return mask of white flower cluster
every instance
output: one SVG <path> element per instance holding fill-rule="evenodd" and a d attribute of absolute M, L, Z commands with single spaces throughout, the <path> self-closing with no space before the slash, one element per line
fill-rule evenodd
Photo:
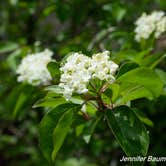
<path fill-rule="evenodd" d="M 68 57 L 66 62 L 60 69 L 62 73 L 59 86 L 64 89 L 64 94 L 63 92 L 64 97 L 68 100 L 72 95 L 74 93 L 82 94 L 88 92 L 87 85 L 92 78 L 97 78 L 101 80 L 106 80 L 110 82 L 114 81 L 114 75 L 118 67 L 118 65 L 113 62 L 114 61 L 109 60 L 109 53 L 108 51 L 104 51 L 104 52 L 96 54 L 94 54 L 91 58 L 79 53 L 74 53 Z"/>
<path fill-rule="evenodd" d="M 152 12 L 152 13 L 148 15 L 145 13 L 143 13 L 141 17 L 137 19 L 137 21 L 135 23 L 136 26 L 135 31 L 136 35 L 135 36 L 135 40 L 139 42 L 142 39 L 148 39 L 152 33 L 154 33 L 154 37 L 157 38 L 164 32 L 166 31 L 166 17 L 164 12 L 162 11 L 156 11 Z"/>
<path fill-rule="evenodd" d="M 72 95 L 73 92 L 75 92 L 79 94 L 86 93 L 88 90 L 86 86 L 89 81 L 89 80 L 91 77 L 91 75 L 88 69 L 90 65 L 90 58 L 82 54 L 76 53 L 74 53 L 67 58 L 67 61 L 64 66 L 63 66 L 59 69 L 61 70 L 63 74 L 61 76 L 60 82 L 62 82 L 58 85 L 64 89 L 64 94 L 63 94 L 66 99 L 69 99 Z"/>
<path fill-rule="evenodd" d="M 36 86 L 41 84 L 45 85 L 49 83 L 49 82 L 52 78 L 47 68 L 47 64 L 52 61 L 52 58 L 51 58 L 53 54 L 50 50 L 46 49 L 42 52 L 41 52 L 34 54 L 30 54 L 23 58 L 20 64 L 17 69 L 18 78 L 18 82 L 28 82 L 28 83 Z"/>
<path fill-rule="evenodd" d="M 92 78 L 97 78 L 101 80 L 113 81 L 114 80 L 114 76 L 113 76 L 115 73 L 118 67 L 118 65 L 113 62 L 114 61 L 109 60 L 109 51 L 105 51 L 102 53 L 94 54 L 92 57 L 91 62 L 91 66 L 89 68 L 90 73 L 92 74 Z"/>

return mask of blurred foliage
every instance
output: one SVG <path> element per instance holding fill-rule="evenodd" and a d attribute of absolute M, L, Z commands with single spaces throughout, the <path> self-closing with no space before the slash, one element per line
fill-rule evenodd
<path fill-rule="evenodd" d="M 89 55 L 94 52 L 107 49 L 111 51 L 112 57 L 115 61 L 121 63 L 125 58 L 125 61 L 131 60 L 139 65 L 148 66 L 151 64 L 166 71 L 166 61 L 164 58 L 160 63 L 152 64 L 157 59 L 161 58 L 161 54 L 166 51 L 165 38 L 158 40 L 153 51 L 154 55 L 156 49 L 160 55 L 155 56 L 155 60 L 151 58 L 149 64 L 149 58 L 142 62 L 138 57 L 138 52 L 141 52 L 140 57 L 148 54 L 149 51 L 146 45 L 140 47 L 133 39 L 134 20 L 144 12 L 150 12 L 154 10 L 166 10 L 166 0 L 118 0 L 114 1 L 106 0 L 46 0 L 31 1 L 21 0 L 7 0 L 5 1 L 0 1 L 0 121 L 0 165 L 11 166 L 15 165 L 20 166 L 40 165 L 47 166 L 48 164 L 41 154 L 38 144 L 38 125 L 43 115 L 46 110 L 39 108 L 32 108 L 33 103 L 45 94 L 40 87 L 36 88 L 26 85 L 17 83 L 16 76 L 16 69 L 20 59 L 28 53 L 38 51 L 46 47 L 51 49 L 55 52 L 54 56 L 58 61 L 71 51 L 81 51 Z M 75 166 L 120 165 L 119 160 L 120 156 L 124 155 L 118 144 L 108 130 L 104 123 L 100 122 L 89 144 L 86 144 L 84 140 L 78 136 L 75 141 L 75 133 L 72 131 L 58 154 L 56 166 Z M 148 127 L 150 134 L 150 148 L 148 154 L 158 156 L 165 156 L 164 144 L 166 140 L 165 130 L 166 126 L 165 116 L 166 104 L 166 92 L 153 102 L 145 99 L 134 100 L 131 104 L 144 112 L 154 123 L 154 127 Z M 148 45 L 152 43 L 149 41 Z"/>

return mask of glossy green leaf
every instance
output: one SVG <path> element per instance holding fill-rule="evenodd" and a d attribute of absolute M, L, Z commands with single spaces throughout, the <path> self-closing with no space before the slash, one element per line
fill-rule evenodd
<path fill-rule="evenodd" d="M 123 149 L 127 156 L 146 156 L 149 144 L 149 136 L 147 131 L 144 126 L 135 114 L 129 107 L 125 106 L 116 107 L 116 108 L 112 110 L 106 110 L 106 116 L 108 124 L 112 131 L 115 137 L 119 143 L 122 149 Z"/>
<path fill-rule="evenodd" d="M 83 140 L 84 139 L 86 143 L 89 143 L 93 133 L 94 133 L 94 131 L 96 127 L 100 120 L 101 120 L 102 116 L 101 115 L 93 119 L 89 122 L 89 125 L 88 123 L 84 129 L 83 134 L 84 132 L 83 136 Z"/>
<path fill-rule="evenodd" d="M 88 120 L 84 119 L 84 117 L 80 114 L 75 114 L 74 117 L 75 115 L 73 124 L 72 125 L 74 129 L 75 127 L 75 131 L 77 137 L 78 136 L 82 134 L 84 128 L 87 121 Z"/>
<path fill-rule="evenodd" d="M 53 139 L 53 132 L 57 125 L 60 119 L 63 115 L 64 113 L 74 109 L 78 108 L 79 106 L 75 104 L 71 104 L 67 103 L 58 106 L 47 113 L 42 120 L 39 127 L 39 135 L 40 133 L 39 141 L 40 147 L 43 153 L 43 154 L 47 160 L 51 162 L 52 161 L 51 156 L 52 152 L 54 148 Z"/>
<path fill-rule="evenodd" d="M 151 93 L 153 97 L 154 98 L 158 97 L 161 93 L 163 86 L 163 84 L 160 78 L 159 77 L 153 70 L 146 68 L 140 67 L 142 68 L 137 68 L 126 73 L 121 76 L 117 79 L 117 81 L 120 85 L 120 91 L 122 95 L 126 95 L 126 92 L 128 95 L 131 91 L 134 99 L 144 97 L 143 96 L 143 91 L 145 91 L 145 93 L 144 98 L 145 97 L 149 98 L 150 96 L 149 94 Z M 132 89 L 136 88 L 138 87 L 142 87 L 140 94 L 137 90 L 136 93 L 137 93 L 135 97 Z M 130 95 L 130 99 L 132 99 L 131 97 Z M 149 93 L 147 92 L 148 90 L 149 92 Z M 140 95 L 140 97 L 138 96 Z"/>
<path fill-rule="evenodd" d="M 142 52 L 138 52 L 133 49 L 125 50 L 125 51 L 123 50 L 119 52 L 115 55 L 115 61 L 119 62 L 123 62 L 124 60 L 128 60 L 134 63 L 136 63 L 140 65 L 142 65 L 142 63 L 144 59 L 145 56 L 148 55 L 150 54 L 148 53 L 152 50 L 151 49 L 150 47 L 149 49 L 141 51 Z"/>
<path fill-rule="evenodd" d="M 73 121 L 73 113 L 74 115 L 73 109 L 70 109 L 70 110 L 64 113 L 60 119 L 56 127 L 53 132 L 53 142 L 54 146 L 52 154 L 52 159 L 54 162 L 57 154 L 57 153 L 62 145 L 66 136 L 70 129 L 70 127 Z"/>
<path fill-rule="evenodd" d="M 38 101 L 34 104 L 33 108 L 40 107 L 55 107 L 61 104 L 63 104 L 67 102 L 64 98 L 60 97 L 56 97 L 58 98 L 50 98 L 42 99 Z"/>
<path fill-rule="evenodd" d="M 136 68 L 140 66 L 136 63 L 128 62 L 126 63 L 124 63 L 120 68 L 118 73 L 116 77 L 117 78 L 131 70 Z"/>
<path fill-rule="evenodd" d="M 47 67 L 52 77 L 56 79 L 57 81 L 60 77 L 60 72 L 59 68 L 60 68 L 59 64 L 56 62 L 52 62 L 48 63 Z"/>
<path fill-rule="evenodd" d="M 109 85 L 105 91 L 101 94 L 101 97 L 104 102 L 108 104 L 110 104 L 114 103 L 117 98 L 118 98 L 119 94 L 119 88 L 120 88 L 119 84 L 114 83 L 110 85 Z"/>
<path fill-rule="evenodd" d="M 153 94 L 148 90 L 142 86 L 141 86 L 137 85 L 139 86 L 135 86 L 132 88 L 128 89 L 124 91 L 123 91 L 122 95 L 121 104 L 124 104 L 128 102 L 129 101 L 130 101 L 140 98 L 144 98 L 144 97 L 150 100 L 154 99 L 153 98 Z"/>
<path fill-rule="evenodd" d="M 133 108 L 135 109 L 132 109 L 137 116 L 140 120 L 141 121 L 147 125 L 151 127 L 153 127 L 153 125 L 154 125 L 152 121 L 148 118 L 147 117 L 143 111 L 137 109 L 137 108 Z"/>

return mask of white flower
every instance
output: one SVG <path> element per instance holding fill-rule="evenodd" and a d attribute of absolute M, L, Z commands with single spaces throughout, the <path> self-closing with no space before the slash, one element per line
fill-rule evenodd
<path fill-rule="evenodd" d="M 160 21 L 156 23 L 156 28 L 155 37 L 157 38 L 163 33 L 166 31 L 166 16 L 165 16 L 161 18 Z"/>
<path fill-rule="evenodd" d="M 104 52 L 96 54 L 95 54 L 92 56 L 91 65 L 89 69 L 92 74 L 93 79 L 94 78 L 97 78 L 101 80 L 106 80 L 112 82 L 114 80 L 114 76 L 113 76 L 115 73 L 118 67 L 118 65 L 113 62 L 114 61 L 109 60 L 109 53 L 110 55 L 109 51 L 104 51 Z"/>
<path fill-rule="evenodd" d="M 30 54 L 23 58 L 20 64 L 17 69 L 18 78 L 18 82 L 28 82 L 28 83 L 36 86 L 42 84 L 48 84 L 51 79 L 52 79 L 50 74 L 47 68 L 47 64 L 52 61 L 52 58 L 51 58 L 53 54 L 50 50 L 46 49 L 42 52 L 37 53 L 33 54 Z"/>
<path fill-rule="evenodd" d="M 135 31 L 135 40 L 139 42 L 142 39 L 148 39 L 152 33 L 154 33 L 155 38 L 158 38 L 162 33 L 166 31 L 166 16 L 165 16 L 163 11 L 156 11 L 152 12 L 152 13 L 148 15 L 145 13 L 143 13 L 141 17 L 137 19 L 135 23 L 136 27 L 134 31 Z"/>
<path fill-rule="evenodd" d="M 71 97 L 73 92 L 80 94 L 85 93 L 88 91 L 87 87 L 87 83 L 88 83 L 91 76 L 90 71 L 89 73 L 88 68 L 90 65 L 90 58 L 82 54 L 78 53 L 74 53 L 68 57 L 67 60 L 67 61 L 64 66 L 63 66 L 59 69 L 63 72 L 62 73 L 59 86 L 63 88 L 64 90 L 64 96 L 67 100 Z"/>
<path fill-rule="evenodd" d="M 59 86 L 64 89 L 64 93 L 63 94 L 66 99 L 69 100 L 73 93 L 83 94 L 88 92 L 87 86 L 91 78 L 97 78 L 101 80 L 106 80 L 110 82 L 114 81 L 114 75 L 118 67 L 118 65 L 114 63 L 115 62 L 109 60 L 109 53 L 110 52 L 106 51 L 102 53 L 94 54 L 91 58 L 79 53 L 74 53 L 68 57 L 66 62 L 60 69 L 62 73 Z"/>

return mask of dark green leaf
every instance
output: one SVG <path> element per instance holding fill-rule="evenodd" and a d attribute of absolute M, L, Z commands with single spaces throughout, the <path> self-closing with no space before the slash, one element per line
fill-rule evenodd
<path fill-rule="evenodd" d="M 107 120 L 108 124 L 112 131 L 115 137 L 126 154 L 128 156 L 146 156 L 149 144 L 149 136 L 144 126 L 134 113 L 129 107 L 125 106 L 121 106 L 111 110 L 107 110 L 106 115 Z"/>
<path fill-rule="evenodd" d="M 43 153 L 43 154 L 47 160 L 51 162 L 51 156 L 53 149 L 54 145 L 53 144 L 53 132 L 57 125 L 59 121 L 59 120 L 65 112 L 78 108 L 78 105 L 74 104 L 71 104 L 67 103 L 58 106 L 47 113 L 42 120 L 39 127 L 39 131 L 40 135 L 39 140 L 40 147 Z"/>
<path fill-rule="evenodd" d="M 154 125 L 152 121 L 148 118 L 147 117 L 144 112 L 139 110 L 135 108 L 133 110 L 137 116 L 140 120 L 141 121 L 147 125 L 151 127 L 153 127 L 153 125 Z"/>
<path fill-rule="evenodd" d="M 60 76 L 60 72 L 59 68 L 60 68 L 59 64 L 56 62 L 52 62 L 48 63 L 47 67 L 51 75 L 54 79 L 59 80 Z"/>
<path fill-rule="evenodd" d="M 136 63 L 128 62 L 124 64 L 120 67 L 120 68 L 118 73 L 116 77 L 117 78 L 129 71 L 134 69 L 140 66 Z"/>
<path fill-rule="evenodd" d="M 88 123 L 90 124 L 87 124 L 83 132 L 84 134 L 83 133 L 83 138 L 87 144 L 88 143 L 89 143 L 93 133 L 94 133 L 94 131 L 96 127 L 100 120 L 101 120 L 102 116 L 101 115 L 93 119 Z"/>
<path fill-rule="evenodd" d="M 64 113 L 60 119 L 56 127 L 53 132 L 53 140 L 54 148 L 52 154 L 52 159 L 54 162 L 57 154 L 57 153 L 62 145 L 66 136 L 70 129 L 70 127 L 73 121 L 73 115 L 74 113 L 72 109 L 70 109 L 70 110 Z"/>

